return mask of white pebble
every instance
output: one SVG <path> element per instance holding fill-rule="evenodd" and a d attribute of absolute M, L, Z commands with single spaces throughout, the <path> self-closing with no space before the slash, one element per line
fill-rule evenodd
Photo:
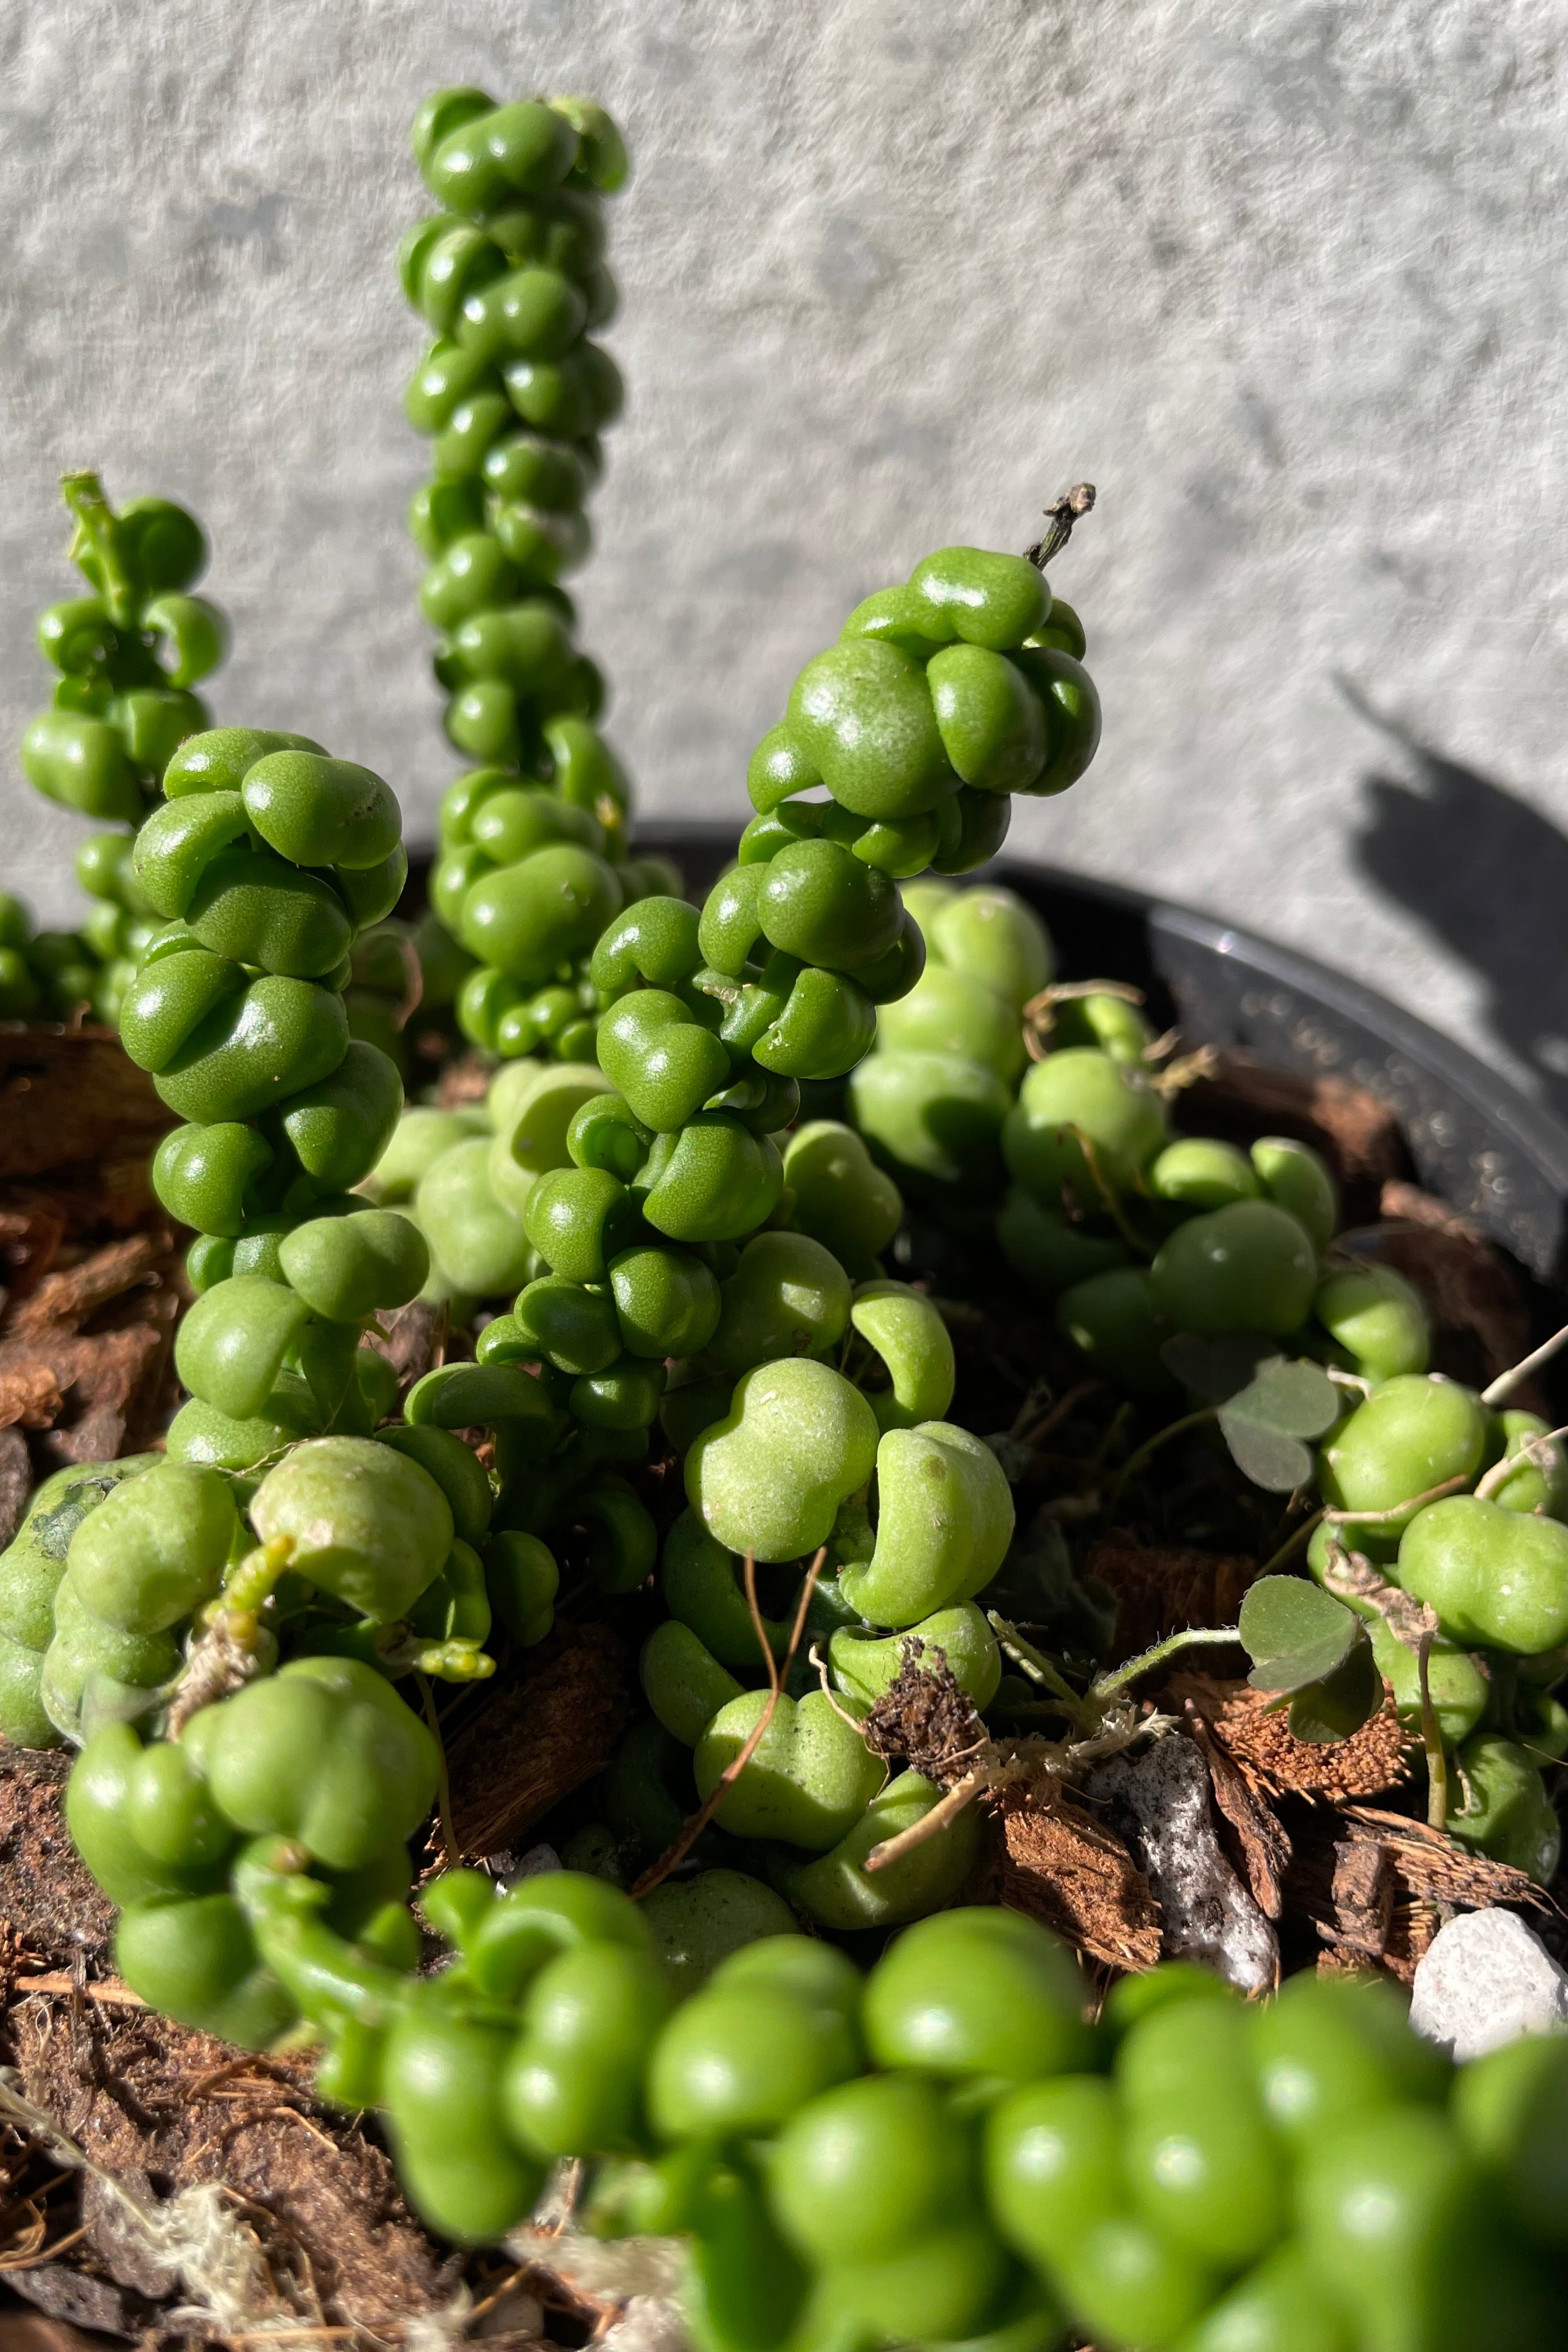
<path fill-rule="evenodd" d="M 1415 2031 L 1462 2063 L 1489 2053 L 1525 2034 L 1568 2030 L 1568 1975 L 1524 1920 L 1512 1911 L 1499 1907 L 1459 1915 L 1442 1927 L 1416 1968 L 1409 2021 Z"/>

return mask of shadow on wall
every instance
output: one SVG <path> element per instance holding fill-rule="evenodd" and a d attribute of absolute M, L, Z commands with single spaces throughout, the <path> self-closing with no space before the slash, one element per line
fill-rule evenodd
<path fill-rule="evenodd" d="M 1379 888 L 1408 908 L 1479 976 L 1487 990 L 1484 1015 L 1498 1039 L 1537 1079 L 1543 1102 L 1568 1119 L 1568 838 L 1537 810 L 1493 780 L 1430 749 L 1373 708 L 1347 679 L 1340 686 L 1354 710 L 1403 748 L 1415 770 L 1414 782 L 1372 772 L 1365 777 L 1363 824 L 1354 846 L 1359 864 Z"/>

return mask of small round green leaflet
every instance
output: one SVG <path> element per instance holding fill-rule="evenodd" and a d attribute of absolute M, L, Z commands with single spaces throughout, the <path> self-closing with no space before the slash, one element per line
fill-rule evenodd
<path fill-rule="evenodd" d="M 1345 1738 L 1369 1717 L 1382 1699 L 1382 1685 L 1363 1624 L 1353 1612 L 1308 1580 L 1272 1576 L 1261 1578 L 1249 1588 L 1238 1617 L 1238 1636 L 1255 1663 L 1248 1679 L 1254 1688 L 1290 1699 L 1290 1727 L 1295 1737 L 1320 1741 Z"/>
<path fill-rule="evenodd" d="M 1340 1396 L 1322 1367 L 1307 1360 L 1274 1357 L 1264 1360 L 1247 1384 L 1220 1403 L 1218 1423 L 1236 1465 L 1252 1483 L 1272 1493 L 1288 1494 L 1305 1485 L 1312 1475 L 1312 1454 L 1306 1442 L 1321 1436 L 1340 1418 Z"/>

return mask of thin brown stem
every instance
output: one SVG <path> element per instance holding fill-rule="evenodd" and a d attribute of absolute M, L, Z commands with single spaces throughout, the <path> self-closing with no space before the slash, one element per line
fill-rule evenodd
<path fill-rule="evenodd" d="M 869 1874 L 884 1869 L 947 1827 L 983 1791 L 1023 1776 L 1022 1766 L 1002 1767 L 983 1763 L 963 1777 L 910 1827 L 868 1850 L 862 1867 Z"/>
<path fill-rule="evenodd" d="M 659 1885 L 679 1865 L 721 1807 L 726 1794 L 752 1759 L 770 1727 L 802 1636 L 813 1591 L 826 1557 L 825 1546 L 816 1554 L 804 1580 L 790 1639 L 782 1667 L 773 1663 L 764 1639 L 764 1654 L 770 1660 L 771 1690 L 756 1725 L 702 1805 L 687 1819 L 677 1840 L 637 1880 L 630 1891 L 633 1900 L 639 1900 Z M 749 1551 L 746 1557 L 748 1601 L 758 1619 L 754 1590 L 754 1559 Z"/>
<path fill-rule="evenodd" d="M 1097 495 L 1095 485 L 1080 482 L 1043 510 L 1049 528 L 1042 539 L 1025 551 L 1026 559 L 1041 571 L 1068 544 L 1075 524 L 1094 509 Z"/>
<path fill-rule="evenodd" d="M 1076 1408 L 1089 1397 L 1100 1391 L 1105 1383 L 1098 1380 L 1089 1380 L 1077 1384 L 1056 1402 L 1038 1421 L 1026 1423 L 1022 1430 L 1019 1425 L 1026 1418 L 1021 1413 L 1010 1433 L 1031 1448 L 1037 1447 L 1041 1440 L 1068 1418 Z"/>
<path fill-rule="evenodd" d="M 780 1675 L 756 1594 L 756 1566 L 754 1551 L 749 1547 L 743 1558 L 742 1578 L 745 1595 L 752 1624 L 762 1653 L 769 1681 L 770 1690 L 775 1702 L 780 1687 Z"/>
<path fill-rule="evenodd" d="M 1514 1453 L 1504 1454 L 1476 1485 L 1474 1493 L 1477 1499 L 1488 1500 L 1520 1469 L 1526 1466 L 1535 1467 L 1544 1477 L 1550 1474 L 1546 1450 L 1552 1444 L 1568 1436 L 1568 1424 L 1528 1437 Z"/>
<path fill-rule="evenodd" d="M 842 1706 L 829 1683 L 827 1663 L 822 1656 L 820 1644 L 814 1643 L 807 1659 L 817 1672 L 822 1695 L 835 1714 L 860 1737 L 864 1735 L 865 1724 Z"/>
<path fill-rule="evenodd" d="M 1122 1239 L 1136 1255 L 1146 1259 L 1152 1255 L 1147 1243 L 1131 1223 L 1120 1201 L 1102 1171 L 1096 1143 L 1088 1131 L 1075 1122 L 1067 1122 L 1064 1129 L 1077 1140 L 1103 1207 Z"/>

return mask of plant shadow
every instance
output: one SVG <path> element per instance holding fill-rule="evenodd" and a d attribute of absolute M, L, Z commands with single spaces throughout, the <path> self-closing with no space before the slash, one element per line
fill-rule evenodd
<path fill-rule="evenodd" d="M 1358 864 L 1381 891 L 1408 908 L 1482 980 L 1486 992 L 1482 1016 L 1499 1042 L 1535 1080 L 1542 1103 L 1568 1119 L 1568 837 L 1542 814 L 1497 781 L 1433 749 L 1376 709 L 1348 680 L 1340 688 L 1357 712 L 1402 748 L 1415 774 L 1403 779 L 1374 772 L 1363 776 L 1363 815 L 1353 846 Z"/>

